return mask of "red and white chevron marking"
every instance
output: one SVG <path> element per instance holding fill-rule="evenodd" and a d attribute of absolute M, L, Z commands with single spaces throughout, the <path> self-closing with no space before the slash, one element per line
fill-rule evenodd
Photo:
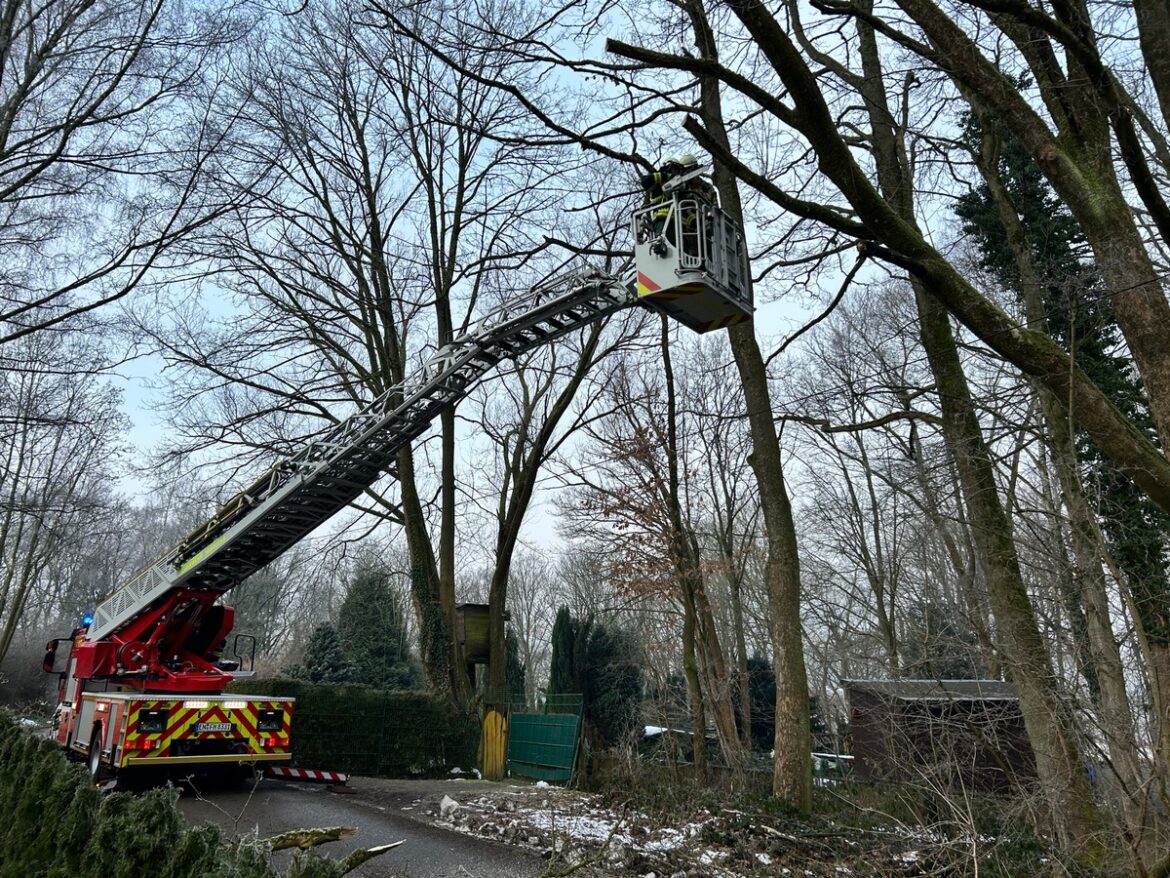
<path fill-rule="evenodd" d="M 277 766 L 269 766 L 264 769 L 267 776 L 279 779 L 313 782 L 344 784 L 348 781 L 349 775 L 345 773 Z"/>

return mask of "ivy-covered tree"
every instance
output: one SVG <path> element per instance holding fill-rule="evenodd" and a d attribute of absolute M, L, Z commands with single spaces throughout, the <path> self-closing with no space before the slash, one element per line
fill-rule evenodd
<path fill-rule="evenodd" d="M 354 667 L 354 681 L 380 689 L 413 689 L 422 686 L 421 666 L 411 652 L 405 620 L 405 608 L 402 593 L 395 586 L 391 572 L 376 563 L 365 562 L 358 565 L 339 611 L 337 630 L 346 655 Z"/>
<path fill-rule="evenodd" d="M 1170 730 L 1165 707 L 1170 701 L 1170 582 L 1165 569 L 1170 518 L 1131 482 L 1133 470 L 1124 472 L 1073 424 L 1085 425 L 1073 403 L 1038 381 L 1035 396 L 1049 459 L 1060 491 L 1067 527 L 1052 536 L 1067 541 L 1070 565 L 1053 571 L 1052 585 L 1067 618 L 1077 667 L 1095 707 L 1119 788 L 1132 795 L 1123 809 L 1132 831 L 1143 832 L 1145 804 L 1139 802 L 1150 776 L 1139 755 L 1145 747 L 1131 700 L 1132 668 L 1126 668 L 1113 626 L 1110 587 L 1102 566 L 1121 571 L 1124 601 L 1136 611 L 1135 626 L 1150 685 L 1152 730 L 1162 754 L 1170 753 Z M 1050 334 L 1152 447 L 1169 434 L 1154 429 L 1152 410 L 1115 320 L 1124 295 L 1146 295 L 1114 281 L 1107 285 L 1100 278 L 1081 229 L 1049 189 L 1018 141 L 985 123 L 967 126 L 983 183 L 960 207 L 960 214 L 980 248 L 983 264 L 1017 297 L 1032 328 Z M 1098 230 L 1098 242 L 1091 252 L 1104 264 L 1110 257 Z M 1164 758 L 1153 765 L 1165 786 L 1166 766 Z M 1071 801 L 1085 797 L 1086 791 L 1065 794 Z M 1156 370 L 1142 372 L 1156 379 Z"/>
<path fill-rule="evenodd" d="M 1081 228 L 1053 192 L 1032 157 L 1013 136 L 1002 138 L 997 170 L 1018 214 L 1032 262 L 1040 279 L 1047 330 L 1127 418 L 1139 426 L 1152 442 L 1158 441 L 1146 395 L 1132 360 L 1124 347 L 1114 313 L 1113 300 L 1092 260 Z M 1170 518 L 1082 432 L 1077 436 L 1077 454 L 1083 470 L 1085 483 L 1096 503 L 1100 522 L 1116 561 L 1130 581 L 1147 633 L 1156 639 L 1170 639 L 1170 578 L 1167 573 L 1167 536 L 1170 532 Z M 988 185 L 984 182 L 960 200 L 955 212 L 978 245 L 981 263 L 1006 288 L 1023 298 L 1024 290 L 1018 262 Z M 966 134 L 976 150 L 982 133 L 974 119 L 969 119 Z"/>

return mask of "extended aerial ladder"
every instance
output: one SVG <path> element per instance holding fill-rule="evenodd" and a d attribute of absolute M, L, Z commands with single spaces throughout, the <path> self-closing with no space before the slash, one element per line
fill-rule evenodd
<path fill-rule="evenodd" d="M 275 464 L 203 523 L 102 602 L 70 640 L 71 651 L 63 661 L 56 654 L 58 641 L 51 642 L 45 666 L 62 674 L 57 720 L 57 739 L 70 750 L 89 754 L 91 770 L 200 762 L 240 763 L 287 760 L 292 700 L 219 695 L 240 672 L 237 663 L 221 659 L 233 622 L 233 610 L 218 602 L 221 596 L 344 508 L 386 473 L 393 475 L 397 452 L 423 434 L 438 414 L 456 405 L 491 368 L 638 303 L 666 312 L 700 331 L 724 325 L 751 313 L 751 294 L 742 234 L 708 197 L 698 204 L 684 187 L 694 173 L 668 190 L 668 200 L 635 215 L 637 277 L 626 280 L 592 269 L 577 270 L 504 302 L 434 353 L 421 367 L 292 456 Z"/>

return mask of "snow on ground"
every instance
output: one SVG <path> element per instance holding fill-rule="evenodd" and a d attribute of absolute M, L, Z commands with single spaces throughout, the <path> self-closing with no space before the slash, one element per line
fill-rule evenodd
<path fill-rule="evenodd" d="M 797 878 L 857 878 L 864 875 L 885 878 L 919 878 L 944 874 L 974 851 L 981 857 L 996 857 L 1000 839 L 953 831 L 946 833 L 941 826 L 912 826 L 893 822 L 859 827 L 827 817 L 795 819 L 733 809 L 698 810 L 674 823 L 648 815 L 628 806 L 609 804 L 603 797 L 546 785 L 509 786 L 485 784 L 422 806 L 438 826 L 537 851 L 550 861 L 548 875 L 576 871 L 579 877 L 642 878 L 759 878 L 778 876 Z"/>
<path fill-rule="evenodd" d="M 718 865 L 728 857 L 728 852 L 701 840 L 703 828 L 713 820 L 709 814 L 679 826 L 666 826 L 639 812 L 606 807 L 601 797 L 537 784 L 530 788 L 469 797 L 455 808 L 445 799 L 437 820 L 438 825 L 466 833 L 541 850 L 546 856 L 573 865 L 586 861 L 596 869 L 613 874 L 647 876 L 658 878 L 741 878 L 741 874 Z"/>

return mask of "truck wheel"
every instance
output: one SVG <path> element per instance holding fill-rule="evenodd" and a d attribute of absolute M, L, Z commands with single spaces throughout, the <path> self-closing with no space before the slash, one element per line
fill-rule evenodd
<path fill-rule="evenodd" d="M 100 725 L 95 725 L 91 737 L 88 754 L 87 763 L 87 769 L 92 781 L 96 783 L 99 781 L 102 773 L 101 754 L 101 747 L 102 731 Z"/>

